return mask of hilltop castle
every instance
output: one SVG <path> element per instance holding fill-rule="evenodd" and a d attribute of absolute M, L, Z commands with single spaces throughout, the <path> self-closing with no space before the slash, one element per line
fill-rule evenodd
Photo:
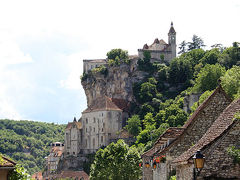
<path fill-rule="evenodd" d="M 120 75 L 113 71 L 113 77 L 112 78 L 119 82 L 119 84 L 114 84 L 110 87 L 106 87 L 106 81 L 102 85 L 106 91 L 97 95 L 92 95 L 91 101 L 88 101 L 88 108 L 82 112 L 82 117 L 77 121 L 75 117 L 73 122 L 68 123 L 65 133 L 65 156 L 78 156 L 81 154 L 87 154 L 95 152 L 102 146 L 106 146 L 110 143 L 121 137 L 121 133 L 118 134 L 126 124 L 126 121 L 129 116 L 129 108 L 131 99 L 127 99 L 124 95 L 129 93 L 127 92 L 132 89 L 132 82 L 127 82 L 126 78 L 128 78 L 130 74 L 119 73 Z M 143 49 L 138 49 L 138 57 L 134 56 L 134 62 L 143 57 L 143 51 L 149 51 L 151 55 L 151 61 L 160 63 L 169 62 L 176 57 L 176 32 L 172 22 L 168 35 L 168 44 L 163 40 L 155 39 L 151 45 L 144 44 Z M 83 72 L 88 73 L 92 69 L 103 65 L 107 66 L 107 59 L 96 59 L 92 60 L 83 60 Z M 93 85 L 90 83 L 90 92 L 86 93 L 86 88 L 84 89 L 87 96 L 95 93 Z M 131 73 L 138 68 L 130 68 Z M 101 82 L 103 81 L 99 79 L 93 83 Z M 117 95 L 112 92 L 119 91 Z M 136 66 L 136 63 L 132 63 L 132 66 Z M 123 138 L 127 138 L 126 133 Z M 98 89 L 103 87 L 94 87 Z M 123 81 L 119 79 L 123 77 Z"/>
<path fill-rule="evenodd" d="M 176 57 L 176 32 L 173 26 L 173 23 L 171 23 L 171 26 L 168 33 L 168 43 L 167 43 L 162 39 L 159 40 L 157 37 L 151 45 L 145 44 L 142 49 L 138 49 L 138 58 L 142 59 L 143 57 L 143 52 L 145 51 L 149 51 L 151 55 L 151 61 L 162 62 L 167 62 L 169 63 L 172 59 Z M 98 67 L 102 65 L 106 65 L 107 63 L 107 59 L 86 59 L 84 60 L 83 61 L 83 72 L 86 73 L 90 70 L 94 68 Z"/>

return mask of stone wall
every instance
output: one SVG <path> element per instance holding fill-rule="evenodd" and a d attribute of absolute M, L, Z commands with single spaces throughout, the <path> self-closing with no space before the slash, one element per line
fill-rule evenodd
<path fill-rule="evenodd" d="M 90 153 L 94 152 L 102 146 L 106 146 L 109 144 L 109 140 L 112 139 L 117 138 L 117 134 L 116 134 L 122 127 L 122 112 L 120 111 L 92 111 L 94 112 L 83 113 L 82 116 L 83 131 L 82 136 L 83 138 L 82 149 L 84 153 Z"/>
<path fill-rule="evenodd" d="M 213 179 L 226 178 L 236 178 L 240 179 L 240 165 L 238 164 L 234 164 L 233 161 L 232 157 L 229 155 L 227 151 L 229 147 L 234 146 L 238 148 L 240 148 L 240 123 L 238 119 L 238 122 L 220 138 L 216 141 L 209 147 L 205 150 L 204 149 L 203 153 L 205 157 L 205 163 L 200 175 L 202 177 L 210 177 Z"/>
<path fill-rule="evenodd" d="M 184 164 L 186 165 L 177 166 L 176 169 L 176 175 L 177 173 L 176 179 L 179 180 L 189 180 L 193 179 L 193 171 L 194 165 L 192 164 Z"/>
<path fill-rule="evenodd" d="M 187 95 L 184 97 L 184 101 L 183 110 L 188 113 L 192 112 L 191 111 L 191 107 L 192 107 L 194 103 L 198 101 L 201 95 L 201 93 L 194 93 L 196 94 L 191 94 Z"/>
<path fill-rule="evenodd" d="M 157 167 L 156 169 L 153 169 L 153 180 L 163 180 L 167 179 L 166 172 L 165 174 L 166 170 L 166 167 L 167 169 L 166 163 L 159 163 L 158 162 Z"/>
<path fill-rule="evenodd" d="M 153 59 L 156 59 L 160 61 L 162 61 L 161 56 L 164 55 L 164 60 L 170 63 L 170 62 L 173 57 L 172 52 L 170 51 L 164 51 L 152 50 L 148 50 L 146 51 L 150 51 L 151 55 L 152 60 Z M 143 53 L 145 50 L 139 49 L 138 50 L 138 55 L 140 59 L 143 59 L 144 58 Z"/>

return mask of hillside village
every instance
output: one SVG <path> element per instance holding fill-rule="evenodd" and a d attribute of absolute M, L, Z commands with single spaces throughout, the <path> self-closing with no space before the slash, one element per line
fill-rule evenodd
<path fill-rule="evenodd" d="M 52 150 L 59 159 L 54 161 L 59 165 L 49 169 L 48 175 L 50 179 L 58 176 L 65 171 L 73 172 L 78 172 L 84 174 L 83 167 L 85 162 L 89 162 L 88 155 L 96 152 L 100 147 L 105 147 L 112 142 L 116 142 L 119 139 L 123 139 L 130 145 L 137 140 L 123 128 L 127 125 L 127 120 L 131 115 L 131 102 L 135 99 L 132 91 L 134 82 L 141 81 L 146 75 L 142 72 L 138 71 L 138 59 L 144 59 L 144 52 L 148 51 L 151 56 L 151 63 L 170 63 L 172 59 L 176 57 L 176 33 L 172 22 L 168 35 L 168 44 L 163 40 L 155 39 L 151 45 L 145 44 L 142 49 L 138 49 L 138 56 L 130 56 L 130 65 L 120 65 L 120 68 L 109 68 L 108 59 L 83 60 L 84 64 L 83 72 L 85 76 L 95 69 L 101 67 L 108 67 L 108 76 L 104 75 L 99 75 L 94 78 L 81 79 L 87 97 L 88 105 L 87 109 L 82 112 L 82 116 L 78 120 L 74 118 L 73 122 L 69 122 L 65 130 L 65 136 L 64 149 Z M 176 178 L 180 180 L 193 179 L 194 173 L 197 174 L 197 179 L 238 179 L 240 176 L 240 168 L 239 164 L 232 164 L 232 158 L 228 152 L 228 147 L 240 147 L 239 140 L 240 130 L 239 121 L 235 116 L 240 110 L 240 100 L 232 101 L 223 89 L 219 84 L 212 94 L 195 110 L 182 127 L 170 127 L 157 138 L 152 148 L 142 154 L 142 179 L 146 180 L 169 179 L 171 175 L 176 175 Z M 193 156 L 199 149 L 205 158 L 205 164 L 203 169 L 194 169 Z M 183 110 L 187 112 L 194 103 L 199 100 L 200 94 L 195 95 L 186 96 Z M 53 169 L 53 175 L 50 174 Z"/>
<path fill-rule="evenodd" d="M 125 51 L 118 49 L 109 52 L 106 59 L 83 59 L 83 74 L 81 78 L 81 82 L 87 98 L 87 106 L 80 117 L 74 117 L 72 121 L 68 122 L 64 131 L 64 142 L 51 142 L 49 155 L 45 159 L 45 167 L 43 171 L 33 174 L 32 178 L 37 180 L 48 179 L 63 179 L 71 178 L 84 180 L 89 179 L 106 179 L 105 176 L 94 177 L 92 171 L 97 162 L 94 156 L 99 150 L 107 147 L 112 143 L 117 143 L 122 139 L 127 146 L 135 148 L 140 157 L 134 165 L 136 176 L 129 179 L 158 180 L 189 180 L 193 179 L 202 180 L 220 180 L 240 179 L 240 162 L 238 154 L 240 147 L 240 95 L 239 85 L 234 86 L 235 90 L 229 91 L 233 84 L 228 85 L 230 76 L 235 75 L 232 82 L 237 84 L 236 75 L 238 77 L 240 57 L 239 48 L 237 44 L 230 48 L 223 50 L 216 48 L 205 52 L 200 46 L 188 51 L 177 57 L 176 32 L 172 22 L 168 34 L 168 41 L 156 38 L 151 45 L 145 44 L 139 49 L 137 55 L 128 55 Z M 0 176 L 6 176 L 17 163 L 3 156 L 5 162 L 0 165 Z M 197 82 L 202 72 L 208 75 L 202 69 L 211 74 L 215 68 L 221 72 L 212 79 L 207 77 L 204 81 L 211 81 L 200 86 Z M 227 61 L 222 61 L 219 54 L 225 52 L 231 54 L 233 50 L 237 62 Z M 111 177 L 107 175 L 108 179 L 117 179 Z M 134 120 L 132 124 L 130 127 L 130 120 Z M 115 58 L 114 54 L 121 54 Z M 191 83 L 194 79 L 195 84 Z M 226 74 L 228 79 L 224 78 Z"/>

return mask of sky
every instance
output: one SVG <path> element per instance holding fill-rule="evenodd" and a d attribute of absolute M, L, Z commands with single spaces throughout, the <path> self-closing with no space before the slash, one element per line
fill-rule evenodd
<path fill-rule="evenodd" d="M 4 118 L 18 120 L 22 119 L 65 124 L 73 120 L 74 116 L 80 118 L 82 112 L 87 106 L 85 94 L 80 82 L 80 76 L 82 72 L 82 59 L 105 58 L 108 51 L 115 48 L 120 48 L 126 50 L 132 55 L 137 54 L 137 49 L 142 48 L 145 43 L 151 44 L 157 38 L 167 40 L 167 34 L 172 20 L 177 34 L 177 44 L 180 44 L 183 40 L 190 41 L 194 34 L 202 38 L 208 49 L 211 45 L 219 43 L 229 47 L 235 41 L 240 42 L 240 25 L 239 21 L 240 13 L 240 1 L 236 0 L 164 0 L 84 0 L 0 0 L 0 119 Z"/>

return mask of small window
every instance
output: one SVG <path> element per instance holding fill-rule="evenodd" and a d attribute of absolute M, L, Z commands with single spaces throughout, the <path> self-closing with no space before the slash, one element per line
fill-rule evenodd
<path fill-rule="evenodd" d="M 88 118 L 86 118 L 86 124 L 88 124 Z"/>
<path fill-rule="evenodd" d="M 101 136 L 101 143 L 103 143 L 103 136 Z"/>
<path fill-rule="evenodd" d="M 102 112 L 102 116 L 103 118 L 103 114 Z"/>
<path fill-rule="evenodd" d="M 86 146 L 87 148 L 87 138 L 85 141 Z"/>
<path fill-rule="evenodd" d="M 102 127 L 102 131 L 103 133 L 103 129 Z"/>
<path fill-rule="evenodd" d="M 94 123 L 96 123 L 96 120 L 94 116 Z"/>
<path fill-rule="evenodd" d="M 86 127 L 86 131 L 87 133 L 87 129 Z"/>
<path fill-rule="evenodd" d="M 95 133 L 95 126 L 93 130 Z"/>
<path fill-rule="evenodd" d="M 72 153 L 75 155 L 75 152 Z"/>

